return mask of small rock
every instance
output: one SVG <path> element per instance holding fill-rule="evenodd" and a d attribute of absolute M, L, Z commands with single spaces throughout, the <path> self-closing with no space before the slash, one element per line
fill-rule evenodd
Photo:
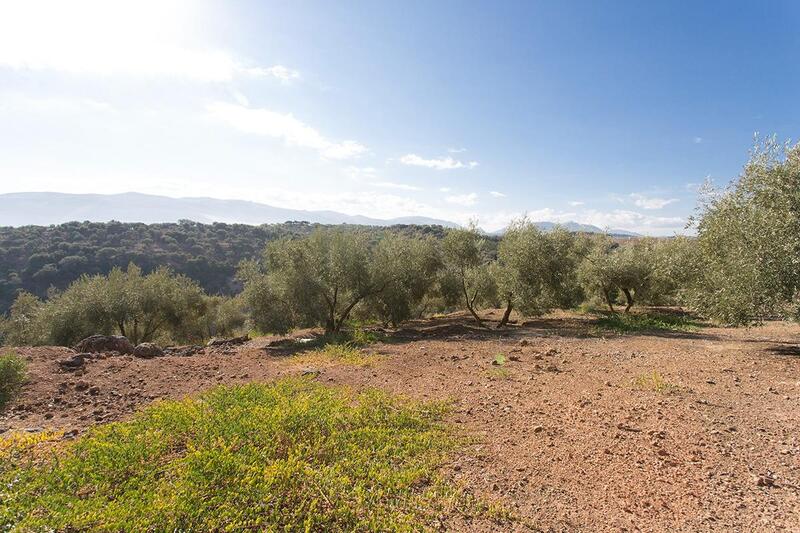
<path fill-rule="evenodd" d="M 133 354 L 135 357 L 146 358 L 158 357 L 164 355 L 164 350 L 159 346 L 154 343 L 147 342 L 137 345 L 133 350 Z"/>
<path fill-rule="evenodd" d="M 776 486 L 776 480 L 773 473 L 768 471 L 765 475 L 758 476 L 756 484 L 761 487 L 772 487 Z"/>
<path fill-rule="evenodd" d="M 75 390 L 80 392 L 88 390 L 90 388 L 90 384 L 85 381 L 78 381 L 75 386 Z"/>
<path fill-rule="evenodd" d="M 518 344 L 521 346 L 527 346 L 530 344 L 528 340 L 526 339 L 521 339 Z"/>
<path fill-rule="evenodd" d="M 84 366 L 86 358 L 86 354 L 82 353 L 79 353 L 67 358 L 57 361 L 58 366 L 62 369 L 66 371 L 74 371 Z"/>
<path fill-rule="evenodd" d="M 314 377 L 318 376 L 323 372 L 319 369 L 311 368 L 306 368 L 308 369 L 303 369 L 301 373 L 302 376 L 310 376 Z"/>
<path fill-rule="evenodd" d="M 533 432 L 535 433 L 539 433 L 543 431 L 544 430 L 543 426 L 539 425 L 538 425 L 533 428 Z"/>
<path fill-rule="evenodd" d="M 204 347 L 197 345 L 187 345 L 189 346 L 169 347 L 164 349 L 165 355 L 173 355 L 178 356 L 187 357 L 195 355 L 199 353 L 204 353 Z"/>
<path fill-rule="evenodd" d="M 88 389 L 89 394 L 93 395 L 94 396 L 98 395 L 100 391 L 100 387 L 98 386 L 93 386 Z"/>
<path fill-rule="evenodd" d="M 227 338 L 213 338 L 205 345 L 208 347 L 222 346 L 243 344 L 249 341 L 250 339 L 249 335 L 239 336 L 241 337 Z"/>

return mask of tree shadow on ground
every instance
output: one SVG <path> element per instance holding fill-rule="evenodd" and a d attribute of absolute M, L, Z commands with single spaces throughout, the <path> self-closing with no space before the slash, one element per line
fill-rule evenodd
<path fill-rule="evenodd" d="M 775 355 L 785 356 L 792 357 L 800 357 L 800 344 L 787 342 L 779 344 L 768 349 L 769 352 Z"/>
<path fill-rule="evenodd" d="M 291 356 L 321 349 L 330 344 L 342 344 L 351 343 L 356 346 L 366 346 L 373 343 L 400 344 L 422 341 L 439 341 L 452 342 L 498 340 L 518 341 L 524 338 L 537 337 L 602 338 L 632 336 L 645 336 L 678 339 L 707 340 L 719 340 L 718 336 L 702 331 L 683 331 L 648 329 L 626 332 L 607 330 L 599 326 L 603 316 L 562 313 L 510 322 L 505 328 L 497 329 L 501 313 L 496 310 L 484 312 L 484 322 L 481 327 L 465 312 L 408 321 L 398 328 L 375 326 L 365 326 L 357 337 L 364 341 L 364 334 L 368 337 L 364 343 L 354 339 L 352 333 L 346 332 L 334 336 L 326 335 L 320 330 L 305 330 L 297 332 L 288 337 L 274 339 L 263 348 L 271 356 Z"/>

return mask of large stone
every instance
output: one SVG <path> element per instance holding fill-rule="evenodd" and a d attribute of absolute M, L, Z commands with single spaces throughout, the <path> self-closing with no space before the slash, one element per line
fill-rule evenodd
<path fill-rule="evenodd" d="M 161 347 L 154 343 L 146 342 L 147 343 L 142 343 L 136 346 L 133 351 L 133 355 L 137 357 L 144 358 L 149 358 L 162 356 L 164 355 L 164 351 Z"/>
<path fill-rule="evenodd" d="M 122 336 L 93 335 L 82 340 L 74 346 L 74 350 L 78 352 L 92 353 L 111 352 L 117 352 L 121 354 L 131 354 L 135 348 L 126 337 Z"/>

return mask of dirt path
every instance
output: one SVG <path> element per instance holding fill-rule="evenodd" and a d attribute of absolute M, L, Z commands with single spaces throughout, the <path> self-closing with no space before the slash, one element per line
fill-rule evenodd
<path fill-rule="evenodd" d="M 588 337 L 586 321 L 572 317 L 535 321 L 503 333 L 474 330 L 462 316 L 412 325 L 368 349 L 381 355 L 373 366 L 322 365 L 317 379 L 324 383 L 377 387 L 416 398 L 453 400 L 452 424 L 461 431 L 476 437 L 476 443 L 454 459 L 447 472 L 478 494 L 502 501 L 544 531 L 800 531 L 800 356 L 794 347 L 800 344 L 800 326 L 778 323 L 750 330 L 706 329 L 696 334 L 678 334 Z M 123 418 L 139 406 L 161 397 L 181 397 L 217 384 L 269 380 L 279 376 L 301 373 L 306 366 L 263 349 L 267 339 L 258 339 L 243 347 L 188 357 L 165 357 L 147 360 L 116 356 L 89 362 L 81 375 L 61 372 L 54 363 L 68 352 L 57 348 L 18 348 L 29 359 L 31 379 L 18 400 L 0 417 L 0 430 L 51 428 L 82 431 L 89 425 Z M 450 529 L 489 529 L 486 525 L 450 523 Z M 505 365 L 491 364 L 497 354 L 505 355 Z"/>

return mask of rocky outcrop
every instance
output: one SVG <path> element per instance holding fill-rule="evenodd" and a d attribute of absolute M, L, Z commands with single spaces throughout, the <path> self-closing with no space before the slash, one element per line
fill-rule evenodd
<path fill-rule="evenodd" d="M 77 352 L 91 353 L 112 352 L 116 352 L 122 354 L 129 354 L 133 353 L 134 347 L 130 341 L 126 337 L 122 336 L 93 335 L 80 341 L 73 349 Z"/>

